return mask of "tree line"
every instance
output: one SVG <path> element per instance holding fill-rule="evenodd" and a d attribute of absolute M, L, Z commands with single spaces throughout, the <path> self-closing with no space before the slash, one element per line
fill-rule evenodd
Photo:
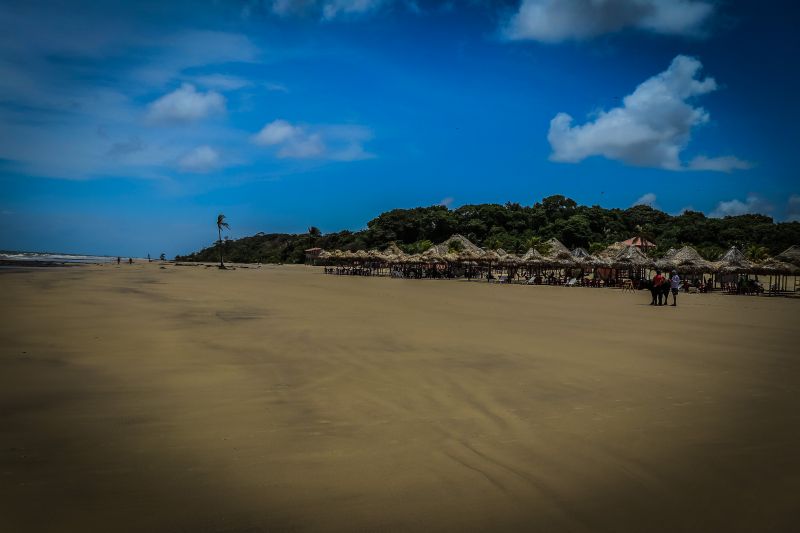
<path fill-rule="evenodd" d="M 554 194 L 528 207 L 518 203 L 465 205 L 454 209 L 437 206 L 390 210 L 369 221 L 366 228 L 360 231 L 343 231 L 325 234 L 315 227 L 302 234 L 259 233 L 248 237 L 220 240 L 208 247 L 185 256 L 177 256 L 175 260 L 212 262 L 218 260 L 222 251 L 227 260 L 235 262 L 303 263 L 306 249 L 316 247 L 333 250 L 383 249 L 393 241 L 408 253 L 420 252 L 458 232 L 479 246 L 521 253 L 532 247 L 536 248 L 554 236 L 571 249 L 581 246 L 594 254 L 611 244 L 638 235 L 658 245 L 649 253 L 658 258 L 669 249 L 687 245 L 695 247 L 705 259 L 715 260 L 731 246 L 737 246 L 755 259 L 777 254 L 794 244 L 800 243 L 800 222 L 774 222 L 770 216 L 751 214 L 721 218 L 708 218 L 702 212 L 690 211 L 674 216 L 648 206 L 640 205 L 625 209 L 578 205 L 573 199 Z"/>

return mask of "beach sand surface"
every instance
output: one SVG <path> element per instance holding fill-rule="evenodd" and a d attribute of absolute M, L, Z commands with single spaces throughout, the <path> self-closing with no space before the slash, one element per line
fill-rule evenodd
<path fill-rule="evenodd" d="M 799 531 L 800 513 L 800 302 L 784 298 L 681 294 L 678 307 L 650 308 L 648 295 L 600 289 L 490 285 L 486 283 L 326 276 L 317 267 L 269 266 L 222 271 L 216 268 L 139 263 L 57 269 L 8 269 L 0 272 L 0 532 L 97 532 L 414 531 L 668 532 Z"/>

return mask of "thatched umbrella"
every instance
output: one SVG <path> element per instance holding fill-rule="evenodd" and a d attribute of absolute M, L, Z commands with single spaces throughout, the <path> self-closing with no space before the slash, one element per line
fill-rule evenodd
<path fill-rule="evenodd" d="M 323 250 L 318 256 L 318 258 L 323 260 L 327 260 L 331 259 L 332 255 L 330 252 Z"/>
<path fill-rule="evenodd" d="M 389 254 L 397 256 L 401 256 L 405 253 L 399 248 L 395 242 L 391 242 L 384 251 L 385 254 Z"/>
<path fill-rule="evenodd" d="M 530 248 L 521 258 L 521 261 L 525 263 L 525 264 L 539 266 L 543 264 L 546 258 L 536 250 L 534 248 Z"/>
<path fill-rule="evenodd" d="M 444 262 L 444 257 L 437 251 L 436 247 L 432 247 L 427 250 L 420 255 L 424 261 L 437 263 L 438 262 Z"/>
<path fill-rule="evenodd" d="M 468 239 L 460 234 L 454 234 L 446 240 L 435 246 L 440 255 L 445 255 L 451 251 L 451 245 L 457 243 L 458 252 L 470 251 L 480 255 L 483 251 Z"/>
<path fill-rule="evenodd" d="M 800 246 L 796 245 L 793 245 L 783 252 L 776 257 L 776 259 L 792 264 L 796 266 L 800 266 Z"/>
<path fill-rule="evenodd" d="M 756 273 L 775 275 L 792 275 L 797 276 L 800 272 L 800 268 L 790 263 L 784 262 L 773 258 L 769 258 L 757 264 L 755 268 Z"/>
<path fill-rule="evenodd" d="M 735 274 L 753 272 L 755 268 L 755 264 L 748 260 L 742 252 L 734 246 L 727 251 L 715 265 L 718 272 L 722 274 Z"/>
<path fill-rule="evenodd" d="M 479 260 L 490 264 L 498 262 L 500 259 L 500 255 L 496 251 L 490 250 L 480 256 Z"/>
<path fill-rule="evenodd" d="M 581 260 L 590 257 L 591 254 L 588 251 L 581 247 L 576 247 L 571 253 L 573 258 L 577 260 Z"/>
<path fill-rule="evenodd" d="M 694 273 L 709 273 L 715 270 L 714 264 L 702 258 L 698 252 L 693 248 L 689 246 L 684 246 L 670 257 L 659 261 L 656 265 L 665 270 L 676 270 L 681 272 Z"/>
<path fill-rule="evenodd" d="M 649 258 L 636 246 L 630 245 L 632 246 L 627 246 L 616 255 L 611 263 L 614 268 L 623 269 L 638 269 L 651 268 L 653 265 L 653 261 Z"/>

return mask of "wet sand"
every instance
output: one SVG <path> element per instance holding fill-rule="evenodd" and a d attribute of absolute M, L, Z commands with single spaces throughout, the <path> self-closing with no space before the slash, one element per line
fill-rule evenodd
<path fill-rule="evenodd" d="M 800 302 L 783 298 L 681 295 L 678 308 L 648 306 L 649 295 L 598 289 L 488 285 L 479 283 L 323 276 L 319 269 L 297 266 L 229 270 L 150 264 L 0 272 L 0 531 L 468 531 L 797 531 L 800 511 Z"/>

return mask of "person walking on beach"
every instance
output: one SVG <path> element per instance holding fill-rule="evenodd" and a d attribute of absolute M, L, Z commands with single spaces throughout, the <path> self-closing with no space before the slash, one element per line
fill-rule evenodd
<path fill-rule="evenodd" d="M 680 286 L 681 280 L 676 271 L 674 269 L 671 273 L 670 284 L 673 298 L 673 302 L 672 306 L 677 306 L 676 302 L 677 296 Z"/>
<path fill-rule="evenodd" d="M 119 265 L 121 261 L 121 258 L 119 257 L 117 257 L 117 264 Z"/>
<path fill-rule="evenodd" d="M 653 279 L 653 286 L 657 294 L 657 302 L 651 302 L 651 305 L 661 306 L 664 298 L 664 295 L 662 290 L 662 286 L 666 281 L 665 277 L 662 275 L 660 270 L 656 270 L 656 274 Z"/>

